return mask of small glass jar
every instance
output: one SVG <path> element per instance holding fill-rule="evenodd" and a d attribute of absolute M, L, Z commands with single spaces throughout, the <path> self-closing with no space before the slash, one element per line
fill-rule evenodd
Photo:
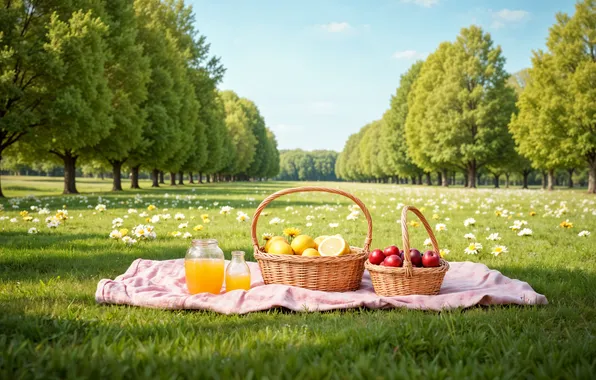
<path fill-rule="evenodd" d="M 232 258 L 226 269 L 226 292 L 228 292 L 239 289 L 246 290 L 250 290 L 251 281 L 250 270 L 244 259 L 244 251 L 232 251 Z"/>
<path fill-rule="evenodd" d="M 191 247 L 187 251 L 185 258 L 185 270 L 187 287 L 190 293 L 194 294 L 206 292 L 215 294 L 219 294 L 223 285 L 225 261 L 223 252 L 218 245 L 218 241 L 214 239 L 197 239 L 192 241 Z"/>

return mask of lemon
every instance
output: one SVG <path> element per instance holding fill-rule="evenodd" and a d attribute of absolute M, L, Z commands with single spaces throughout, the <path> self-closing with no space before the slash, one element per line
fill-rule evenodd
<path fill-rule="evenodd" d="M 307 248 L 302 254 L 302 256 L 313 257 L 317 257 L 321 256 L 319 252 L 316 249 L 312 248 Z"/>
<path fill-rule="evenodd" d="M 316 243 L 315 249 L 318 249 L 319 244 L 325 239 L 329 236 L 326 235 L 322 235 L 324 236 L 320 236 L 314 239 L 315 245 Z"/>
<path fill-rule="evenodd" d="M 343 254 L 350 254 L 351 252 L 350 244 L 346 241 L 346 248 Z M 345 241 L 342 236 L 343 235 L 337 234 L 336 235 L 332 235 L 334 236 L 343 239 Z"/>
<path fill-rule="evenodd" d="M 300 255 L 307 249 L 309 248 L 313 248 L 317 247 L 315 242 L 310 236 L 306 235 L 299 235 L 294 238 L 291 244 L 292 249 L 294 250 L 295 254 Z"/>
<path fill-rule="evenodd" d="M 290 245 L 286 241 L 279 239 L 274 240 L 276 241 L 272 241 L 267 252 L 272 254 L 293 255 L 294 253 Z"/>
<path fill-rule="evenodd" d="M 319 245 L 318 250 L 321 256 L 337 256 L 342 255 L 349 251 L 349 247 L 344 239 L 340 237 L 336 236 L 330 236 L 322 241 Z"/>
<path fill-rule="evenodd" d="M 287 241 L 281 236 L 274 236 L 266 242 L 264 249 L 265 252 L 268 252 L 269 250 L 269 248 L 272 242 L 276 240 L 281 240 L 287 243 Z"/>

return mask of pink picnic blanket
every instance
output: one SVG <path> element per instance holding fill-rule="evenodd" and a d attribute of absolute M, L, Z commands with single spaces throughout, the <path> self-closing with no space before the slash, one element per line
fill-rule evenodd
<path fill-rule="evenodd" d="M 226 314 L 241 314 L 281 307 L 296 311 L 321 311 L 364 307 L 374 309 L 405 307 L 413 309 L 436 310 L 470 307 L 476 305 L 516 304 L 521 305 L 547 304 L 546 297 L 535 292 L 528 283 L 506 277 L 496 270 L 491 270 L 483 264 L 468 262 L 451 262 L 439 295 L 433 296 L 413 295 L 409 296 L 384 297 L 375 295 L 369 273 L 365 271 L 360 289 L 352 292 L 331 292 L 315 291 L 284 285 L 264 285 L 257 262 L 248 262 L 252 275 L 250 291 L 237 290 L 216 295 L 205 293 L 189 295 L 186 285 L 183 259 L 159 261 L 136 259 L 125 273 L 119 276 L 114 280 L 104 279 L 99 282 L 96 293 L 96 302 L 108 304 L 121 304 L 164 309 L 187 309 L 210 310 Z"/>

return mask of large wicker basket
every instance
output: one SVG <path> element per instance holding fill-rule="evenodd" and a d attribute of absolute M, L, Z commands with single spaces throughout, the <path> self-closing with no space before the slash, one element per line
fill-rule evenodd
<path fill-rule="evenodd" d="M 401 218 L 402 240 L 404 255 L 403 267 L 389 267 L 371 264 L 367 259 L 365 266 L 368 271 L 369 271 L 375 291 L 378 295 L 384 296 L 419 295 L 435 295 L 439 293 L 445 274 L 449 268 L 449 264 L 445 260 L 440 259 L 440 267 L 429 268 L 413 267 L 409 253 L 410 249 L 409 236 L 407 224 L 407 213 L 410 211 L 417 215 L 427 232 L 431 240 L 434 251 L 439 254 L 440 250 L 436 239 L 432 229 L 425 218 L 419 210 L 412 206 L 405 206 L 402 211 Z"/>
<path fill-rule="evenodd" d="M 364 263 L 368 256 L 370 244 L 372 240 L 372 220 L 369 212 L 364 204 L 357 198 L 351 194 L 341 190 L 323 187 L 300 187 L 281 190 L 265 198 L 255 212 L 252 220 L 251 233 L 254 250 L 254 255 L 260 267 L 265 284 L 283 284 L 315 290 L 340 292 L 356 290 L 360 287 L 364 270 Z M 257 234 L 257 222 L 262 211 L 271 201 L 284 195 L 300 192 L 324 192 L 342 195 L 352 200 L 359 206 L 366 218 L 368 225 L 368 229 L 363 248 L 351 247 L 351 254 L 334 257 L 307 257 L 295 255 L 281 255 L 265 253 L 259 245 Z"/>

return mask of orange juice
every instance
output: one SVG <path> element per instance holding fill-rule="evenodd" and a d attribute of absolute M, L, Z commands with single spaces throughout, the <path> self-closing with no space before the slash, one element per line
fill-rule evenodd
<path fill-rule="evenodd" d="M 248 290 L 250 289 L 250 274 L 235 274 L 237 275 L 226 273 L 226 292 L 239 289 Z"/>
<path fill-rule="evenodd" d="M 186 282 L 190 293 L 194 294 L 206 292 L 215 294 L 219 294 L 223 285 L 224 275 L 224 261 L 219 259 L 185 259 Z"/>

